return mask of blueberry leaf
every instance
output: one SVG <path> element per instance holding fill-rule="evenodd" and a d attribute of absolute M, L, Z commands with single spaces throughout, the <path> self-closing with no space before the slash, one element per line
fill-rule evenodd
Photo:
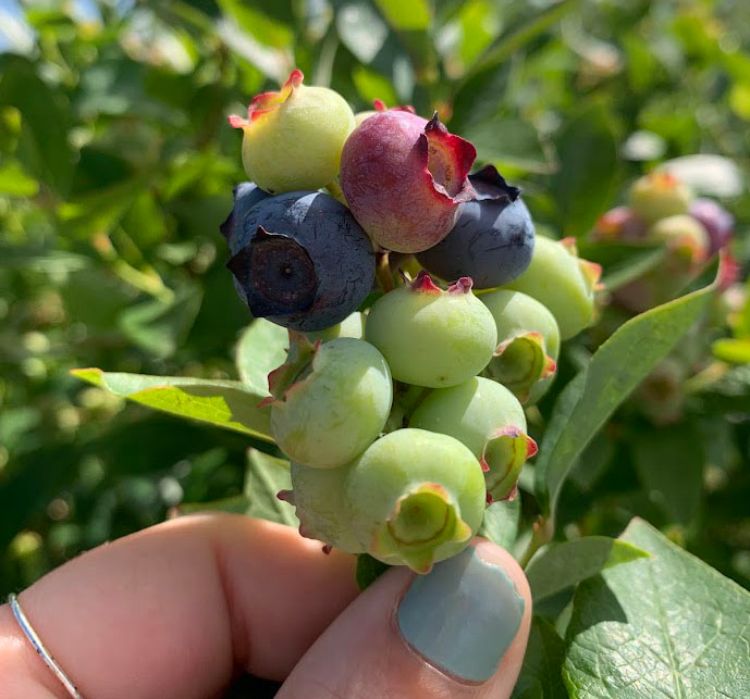
<path fill-rule="evenodd" d="M 521 671 L 512 695 L 512 699 L 567 699 L 568 695 L 563 684 L 561 674 L 565 645 L 563 640 L 550 623 L 535 615 L 532 621 L 528 644 Z"/>
<path fill-rule="evenodd" d="M 601 106 L 594 106 L 588 108 L 567 124 L 556 140 L 560 165 L 558 172 L 551 180 L 551 192 L 557 204 L 558 214 L 556 221 L 561 225 L 563 236 L 579 236 L 587 233 L 611 200 L 617 177 L 618 169 L 617 143 L 609 115 Z"/>
<path fill-rule="evenodd" d="M 269 395 L 267 375 L 286 360 L 288 344 L 288 331 L 282 327 L 264 319 L 255 319 L 242 334 L 236 349 L 235 359 L 239 375 L 243 383 L 251 390 L 263 396 Z"/>
<path fill-rule="evenodd" d="M 429 0 L 375 0 L 375 4 L 392 28 L 398 31 L 422 31 L 427 29 L 431 22 L 432 16 Z"/>
<path fill-rule="evenodd" d="M 521 507 L 520 492 L 513 500 L 502 500 L 492 503 L 485 511 L 484 518 L 478 534 L 492 541 L 503 548 L 511 548 L 517 537 Z"/>
<path fill-rule="evenodd" d="M 539 602 L 575 585 L 609 567 L 648 556 L 646 552 L 629 543 L 603 536 L 590 536 L 571 541 L 550 544 L 535 555 L 525 570 L 530 585 L 534 601 Z"/>
<path fill-rule="evenodd" d="M 541 445 L 535 468 L 535 489 L 548 514 L 554 515 L 561 488 L 577 459 L 590 441 L 614 411 L 650 372 L 654 366 L 666 356 L 690 327 L 702 314 L 716 287 L 712 284 L 703 288 L 645 312 L 626 322 L 598 349 L 584 369 L 567 385 L 558 398 Z"/>
<path fill-rule="evenodd" d="M 661 427 L 657 429 L 639 429 L 637 438 L 633 443 L 634 464 L 640 480 L 651 501 L 655 502 L 667 514 L 669 521 L 688 526 L 693 521 L 699 510 L 703 488 L 703 469 L 706 459 L 702 438 L 695 425 L 687 421 L 679 425 Z"/>
<path fill-rule="evenodd" d="M 96 368 L 71 370 L 73 376 L 108 390 L 116 395 L 160 411 L 214 425 L 222 428 L 247 434 L 265 441 L 271 441 L 269 423 L 269 408 L 258 408 L 258 404 L 264 396 L 257 394 L 239 382 L 231 381 L 199 379 L 186 377 L 152 376 L 122 373 L 109 373 Z"/>
<path fill-rule="evenodd" d="M 750 697 L 750 593 L 671 542 L 643 520 L 634 519 L 619 539 L 648 551 L 652 557 L 605 570 L 598 576 L 581 583 L 576 592 L 571 620 L 567 630 L 567 648 L 563 677 L 571 697 L 617 697 L 621 699 L 652 699 L 656 697 Z"/>
<path fill-rule="evenodd" d="M 248 450 L 248 467 L 246 471 L 245 490 L 245 496 L 249 504 L 244 512 L 249 516 L 295 527 L 299 526 L 299 522 L 291 505 L 277 497 L 278 491 L 291 489 L 290 465 L 288 461 L 270 455 L 253 448 Z"/>

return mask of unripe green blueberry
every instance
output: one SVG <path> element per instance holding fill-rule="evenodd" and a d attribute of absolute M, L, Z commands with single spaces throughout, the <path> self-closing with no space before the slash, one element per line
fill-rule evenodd
<path fill-rule="evenodd" d="M 397 288 L 378 299 L 369 312 L 366 323 L 366 338 L 380 350 L 386 358 L 394 378 L 406 383 L 427 387 L 440 387 L 456 385 L 481 372 L 490 360 L 497 344 L 497 332 L 491 313 L 471 291 L 471 280 L 466 277 L 460 279 L 445 292 L 436 286 L 427 273 L 421 273 L 410 286 Z"/>
<path fill-rule="evenodd" d="M 670 250 L 684 257 L 694 264 L 700 264 L 707 258 L 710 245 L 710 240 L 705 227 L 691 215 L 683 214 L 670 216 L 659 220 L 648 230 L 648 236 L 651 240 L 665 243 Z"/>
<path fill-rule="evenodd" d="M 359 543 L 352 531 L 351 524 L 353 514 L 346 493 L 347 480 L 351 469 L 349 465 L 331 469 L 310 468 L 293 462 L 291 468 L 292 493 L 284 491 L 278 496 L 289 501 L 295 506 L 297 516 L 300 521 L 300 533 L 307 538 L 317 539 L 327 544 L 353 554 L 366 552 L 367 547 Z"/>
<path fill-rule="evenodd" d="M 486 487 L 490 499 L 502 499 L 514 496 L 518 476 L 525 461 L 537 452 L 536 444 L 526 433 L 527 426 L 524 412 L 520 403 L 507 388 L 487 378 L 475 377 L 457 386 L 431 391 L 411 416 L 409 423 L 410 427 L 420 428 L 452 436 L 468 447 L 480 462 L 485 472 Z"/>
<path fill-rule="evenodd" d="M 419 429 L 407 428 L 390 433 L 374 442 L 350 468 L 345 494 L 351 511 L 351 528 L 358 541 L 371 555 L 388 564 L 405 564 L 419 573 L 428 573 L 433 564 L 456 554 L 466 547 L 482 522 L 485 506 L 485 487 L 483 474 L 479 462 L 468 448 L 452 437 Z"/>
<path fill-rule="evenodd" d="M 334 468 L 346 464 L 361 454 L 383 429 L 392 404 L 392 383 L 389 369 L 381 353 L 372 345 L 362 340 L 342 338 L 311 346 L 307 340 L 295 337 L 296 345 L 290 353 L 290 361 L 272 373 L 269 380 L 273 397 L 271 401 L 271 431 L 278 445 L 294 461 L 311 467 Z"/>
<path fill-rule="evenodd" d="M 652 223 L 664 217 L 687 213 L 693 198 L 691 190 L 673 175 L 665 172 L 652 172 L 636 180 L 631 187 L 629 194 L 629 202 L 632 209 L 635 213 L 648 223 Z"/>
<path fill-rule="evenodd" d="M 326 342 L 338 338 L 345 338 L 364 339 L 365 315 L 360 312 L 354 312 L 339 323 L 323 330 L 317 331 L 313 331 L 305 333 L 311 341 L 319 340 Z"/>
<path fill-rule="evenodd" d="M 263 189 L 273 194 L 298 190 L 314 190 L 325 186 L 335 179 L 338 172 L 343 145 L 354 126 L 354 115 L 346 101 L 336 92 L 328 88 L 302 85 L 303 73 L 295 68 L 280 91 L 260 93 L 249 104 L 247 120 L 235 115 L 229 118 L 233 127 L 243 129 L 242 159 L 247 175 Z"/>
<path fill-rule="evenodd" d="M 640 277 L 621 287 L 615 292 L 614 297 L 619 304 L 634 312 L 641 312 L 677 297 L 697 274 L 701 271 L 710 251 L 710 238 L 704 226 L 690 215 L 673 215 L 659 220 L 648 230 L 648 236 L 651 241 L 663 243 L 667 249 L 667 255 L 659 266 Z"/>
<path fill-rule="evenodd" d="M 565 340 L 574 336 L 593 323 L 595 309 L 594 298 L 602 268 L 597 264 L 578 258 L 574 239 L 568 238 L 558 241 L 537 235 L 533 256 L 528 269 L 505 288 L 520 291 L 534 298 L 546 306 L 555 318 L 559 327 L 561 339 Z"/>
<path fill-rule="evenodd" d="M 521 292 L 502 289 L 479 295 L 480 300 L 488 307 L 495 320 L 498 333 L 498 347 L 492 360 L 486 370 L 486 374 L 512 391 L 521 402 L 536 402 L 545 393 L 554 379 L 560 344 L 559 328 L 552 313 L 537 300 Z"/>

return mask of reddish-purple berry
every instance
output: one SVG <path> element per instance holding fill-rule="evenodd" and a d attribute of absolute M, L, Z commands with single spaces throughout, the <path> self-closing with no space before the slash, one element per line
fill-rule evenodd
<path fill-rule="evenodd" d="M 444 238 L 454 226 L 458 205 L 472 197 L 473 191 L 467 176 L 477 153 L 471 143 L 448 132 L 436 115 L 429 121 L 403 109 L 394 109 L 377 113 L 364 120 L 351 134 L 344 145 L 341 162 L 340 181 L 347 202 L 357 220 L 377 244 L 384 248 L 400 252 L 413 253 L 428 249 Z"/>

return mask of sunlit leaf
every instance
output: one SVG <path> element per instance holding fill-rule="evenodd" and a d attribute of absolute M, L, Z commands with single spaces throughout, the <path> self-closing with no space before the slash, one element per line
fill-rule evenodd
<path fill-rule="evenodd" d="M 177 416 L 208 423 L 226 429 L 244 433 L 266 441 L 271 441 L 269 423 L 269 409 L 257 407 L 262 397 L 239 382 L 178 377 L 151 376 L 134 374 L 104 372 L 100 368 L 76 369 L 71 372 L 74 376 L 90 383 L 107 389 L 116 395 L 157 410 Z"/>

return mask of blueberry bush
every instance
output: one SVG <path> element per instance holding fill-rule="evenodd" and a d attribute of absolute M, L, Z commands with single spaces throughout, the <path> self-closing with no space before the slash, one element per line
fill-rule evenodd
<path fill-rule="evenodd" d="M 266 0 L 168 0 L 151 2 L 0 2 L 0 594 L 19 589 L 82 550 L 182 513 L 227 510 L 298 527 L 301 534 L 358 556 L 358 581 L 363 588 L 389 565 L 407 565 L 419 575 L 458 552 L 478 533 L 506 547 L 524 565 L 534 597 L 534 622 L 516 697 L 750 696 L 750 304 L 748 292 L 750 198 L 745 179 L 750 152 L 750 8 L 737 0 L 666 2 L 598 0 Z"/>

